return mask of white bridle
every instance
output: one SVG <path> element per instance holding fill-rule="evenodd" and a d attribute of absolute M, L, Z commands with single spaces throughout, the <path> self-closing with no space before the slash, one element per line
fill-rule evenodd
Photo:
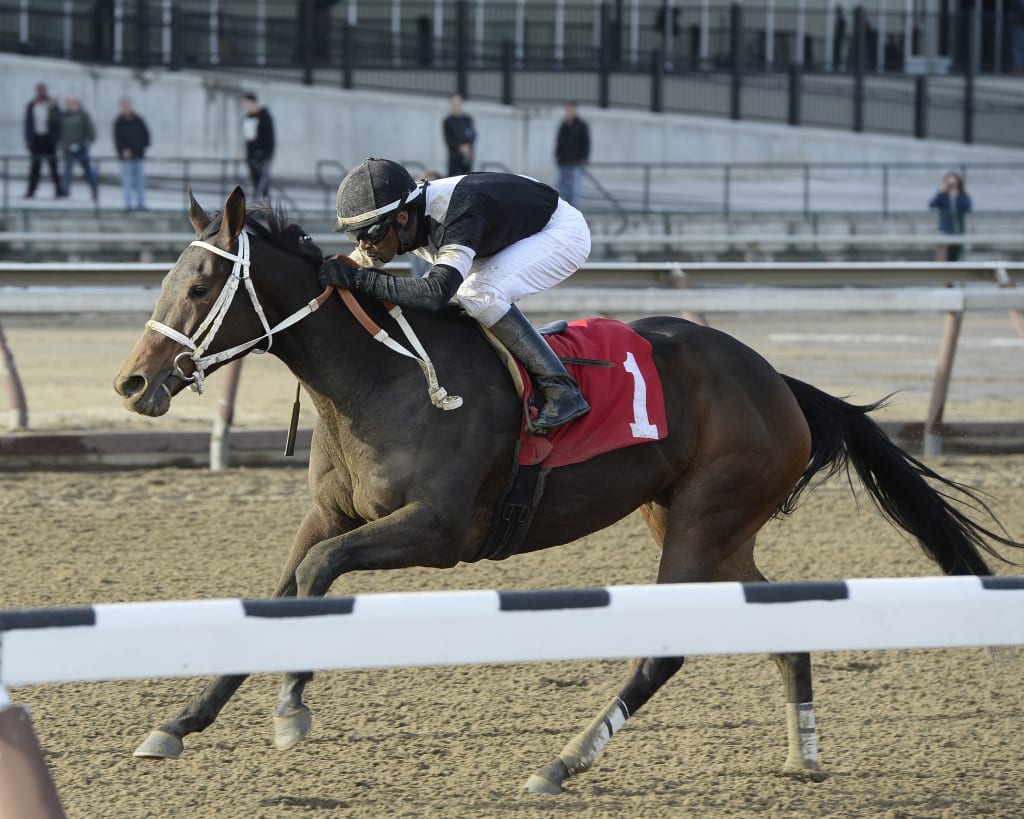
<path fill-rule="evenodd" d="M 173 363 L 175 374 L 185 382 L 192 382 L 190 388 L 201 395 L 204 389 L 205 370 L 211 366 L 233 358 L 264 340 L 268 341 L 267 348 L 252 352 L 263 353 L 269 351 L 275 334 L 291 326 L 317 310 L 323 301 L 319 298 L 315 298 L 275 326 L 270 327 L 250 278 L 249 239 L 244 229 L 238 236 L 238 251 L 236 255 L 201 240 L 195 240 L 189 245 L 200 247 L 233 262 L 232 270 L 211 310 L 191 337 L 161 322 L 150 320 L 145 325 L 189 349 L 176 356 Z M 252 340 L 210 355 L 204 355 L 220 328 L 239 286 L 243 281 L 253 307 L 265 332 Z M 182 371 L 179 360 L 184 357 L 192 358 L 195 372 L 189 376 Z"/>

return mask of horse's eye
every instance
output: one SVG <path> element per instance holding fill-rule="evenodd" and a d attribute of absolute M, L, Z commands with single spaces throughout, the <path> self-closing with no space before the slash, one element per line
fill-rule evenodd
<path fill-rule="evenodd" d="M 193 285 L 188 292 L 188 298 L 192 300 L 198 300 L 203 298 L 210 292 L 209 288 L 203 285 Z"/>

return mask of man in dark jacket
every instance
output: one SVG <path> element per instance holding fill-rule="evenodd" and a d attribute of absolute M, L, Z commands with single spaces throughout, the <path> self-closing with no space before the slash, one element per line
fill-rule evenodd
<path fill-rule="evenodd" d="M 93 202 L 98 202 L 98 186 L 96 172 L 90 158 L 90 148 L 95 139 L 95 129 L 90 115 L 82 108 L 79 98 L 74 94 L 68 94 L 65 98 L 65 106 L 60 119 L 60 131 L 59 142 L 63 157 L 62 196 L 70 196 L 72 175 L 75 163 L 81 164 L 90 188 Z"/>
<path fill-rule="evenodd" d="M 132 194 L 134 191 L 137 210 L 145 210 L 145 186 L 144 153 L 150 142 L 150 135 L 144 120 L 134 112 L 130 98 L 125 96 L 120 99 L 120 114 L 115 120 L 113 130 L 115 147 L 121 163 L 121 172 L 125 209 L 132 210 Z"/>
<path fill-rule="evenodd" d="M 24 139 L 31 156 L 30 172 L 25 198 L 33 198 L 40 179 L 42 161 L 47 161 L 54 186 L 55 196 L 60 196 L 61 187 L 55 152 L 58 138 L 60 113 L 56 102 L 49 98 L 46 85 L 39 82 L 36 87 L 36 95 L 27 105 L 24 121 Z"/>
<path fill-rule="evenodd" d="M 448 151 L 448 176 L 459 176 L 469 173 L 472 167 L 474 143 L 476 136 L 472 118 L 463 112 L 463 98 L 457 94 L 451 97 L 450 104 L 450 113 L 443 122 L 443 132 Z"/>
<path fill-rule="evenodd" d="M 588 124 L 578 117 L 575 102 L 569 101 L 565 106 L 565 115 L 557 134 L 555 155 L 558 172 L 556 185 L 561 198 L 578 209 L 582 190 L 583 168 L 589 157 L 590 149 L 590 137 Z"/>
<path fill-rule="evenodd" d="M 247 93 L 242 96 L 242 105 L 245 115 L 243 122 L 243 132 L 246 148 L 246 158 L 252 181 L 253 188 L 252 195 L 257 201 L 268 201 L 270 179 L 270 167 L 275 148 L 275 139 L 273 121 L 267 109 L 260 105 L 255 94 Z"/>

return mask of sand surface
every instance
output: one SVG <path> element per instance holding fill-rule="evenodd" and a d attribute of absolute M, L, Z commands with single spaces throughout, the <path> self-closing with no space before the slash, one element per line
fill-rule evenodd
<path fill-rule="evenodd" d="M 813 658 L 824 783 L 799 782 L 778 775 L 786 753 L 782 685 L 773 663 L 761 656 L 693 657 L 670 683 L 622 729 L 591 772 L 570 782 L 565 795 L 543 798 L 520 791 L 527 776 L 552 757 L 617 691 L 628 668 L 625 660 L 319 673 L 306 693 L 316 721 L 308 740 L 286 753 L 273 750 L 270 717 L 280 680 L 271 674 L 250 678 L 211 729 L 187 739 L 185 753 L 177 762 L 136 761 L 130 754 L 151 728 L 177 711 L 202 683 L 192 678 L 22 687 L 11 694 L 30 709 L 69 817 L 534 817 L 557 815 L 588 817 L 826 816 L 949 817 L 1024 815 L 1024 695 L 1021 653 L 960 649 L 822 652 Z M 304 471 L 293 468 L 179 469 L 0 472 L 0 541 L 7 562 L 3 608 L 138 600 L 265 596 L 272 588 L 306 501 Z M 776 325 L 748 316 L 715 323 L 747 339 L 785 371 L 861 401 L 905 389 L 890 418 L 922 417 L 941 335 L 941 318 L 895 326 L 852 317 Z M 143 419 L 123 413 L 108 384 L 142 325 L 133 323 L 3 321 L 28 393 L 32 425 L 38 429 L 171 427 L 203 428 L 215 411 L 218 383 L 206 397 L 184 395 L 166 419 Z M 789 520 L 770 524 L 760 538 L 759 561 L 769 577 L 782 580 L 935 574 L 930 563 L 839 480 L 818 488 Z M 659 556 L 638 515 L 598 534 L 548 552 L 454 569 L 367 573 L 340 579 L 332 593 L 471 588 L 546 588 L 652 582 Z M 966 319 L 947 417 L 1020 419 L 1024 405 L 1024 379 L 1019 343 L 1005 315 Z M 949 456 L 932 461 L 942 472 L 991 492 L 994 509 L 1014 536 L 1024 539 L 1024 456 Z M 284 426 L 294 384 L 277 361 L 248 360 L 236 420 L 240 426 Z M 679 622 L 679 628 L 714 628 L 714 622 Z"/>

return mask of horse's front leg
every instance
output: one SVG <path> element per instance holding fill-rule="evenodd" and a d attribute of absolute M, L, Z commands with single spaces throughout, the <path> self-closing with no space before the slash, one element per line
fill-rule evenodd
<path fill-rule="evenodd" d="M 408 505 L 383 518 L 336 537 L 327 539 L 310 549 L 295 571 L 298 596 L 323 596 L 339 576 L 354 570 L 405 568 L 414 566 L 448 568 L 457 564 L 460 558 L 457 545 L 460 541 L 458 534 L 442 524 L 440 517 L 425 504 Z M 293 672 L 285 675 L 274 713 L 274 743 L 279 750 L 287 750 L 295 745 L 308 734 L 312 726 L 311 712 L 302 699 L 305 687 L 312 678 L 312 672 Z"/>
<path fill-rule="evenodd" d="M 203 731 L 214 722 L 222 709 L 249 675 L 216 676 L 196 696 L 191 699 L 178 715 L 152 732 L 134 752 L 135 757 L 156 758 L 177 758 L 183 750 L 183 738 L 189 734 Z M 332 534 L 351 529 L 358 524 L 354 520 L 334 518 L 329 521 L 317 507 L 312 507 L 307 513 L 296 535 L 283 572 L 273 597 L 287 597 L 296 595 L 295 571 L 311 548 Z"/>

